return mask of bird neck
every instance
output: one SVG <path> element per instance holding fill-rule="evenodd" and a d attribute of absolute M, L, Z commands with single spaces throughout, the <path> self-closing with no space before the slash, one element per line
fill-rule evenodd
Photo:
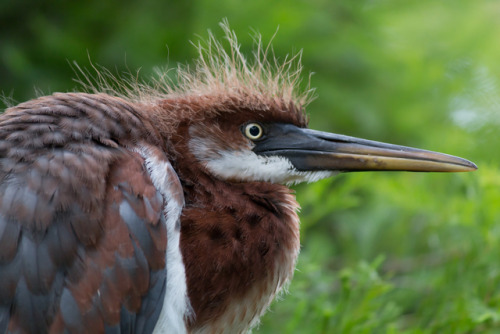
<path fill-rule="evenodd" d="M 190 325 L 192 330 L 210 328 L 209 332 L 223 331 L 230 327 L 229 332 L 242 332 L 252 325 L 265 310 L 275 294 L 291 278 L 299 249 L 299 222 L 296 213 L 298 206 L 291 191 L 285 186 L 263 182 L 234 183 L 220 180 L 208 174 L 189 151 L 186 142 L 176 142 L 174 155 L 179 154 L 173 161 L 183 186 L 186 204 L 181 217 L 181 249 L 186 272 L 189 298 L 195 314 L 195 320 Z"/>

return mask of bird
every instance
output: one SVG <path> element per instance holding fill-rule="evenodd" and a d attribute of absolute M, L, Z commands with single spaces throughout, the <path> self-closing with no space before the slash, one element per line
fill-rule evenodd
<path fill-rule="evenodd" d="M 279 62 L 271 51 L 258 40 L 253 54 L 248 58 L 241 52 L 235 32 L 224 22 L 225 45 L 211 33 L 205 42 L 197 44 L 198 56 L 193 66 L 178 66 L 175 81 L 165 74 L 149 84 L 131 81 L 114 85 L 104 71 L 97 74 L 98 83 L 82 92 L 55 93 L 12 106 L 0 115 L 0 333 L 244 333 L 256 326 L 273 299 L 292 278 L 300 248 L 298 206 L 290 184 L 313 182 L 344 172 L 370 171 L 462 172 L 476 170 L 476 164 L 455 156 L 309 129 L 306 108 L 313 90 L 301 86 L 300 54 Z"/>

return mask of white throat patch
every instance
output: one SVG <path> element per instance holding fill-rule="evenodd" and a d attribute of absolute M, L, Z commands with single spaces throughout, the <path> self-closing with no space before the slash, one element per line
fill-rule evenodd
<path fill-rule="evenodd" d="M 298 171 L 287 158 L 278 156 L 260 156 L 253 152 L 250 147 L 239 150 L 226 150 L 214 151 L 214 143 L 207 137 L 202 138 L 194 137 L 189 142 L 189 147 L 192 152 L 204 165 L 211 173 L 220 178 L 225 180 L 244 181 L 260 181 L 290 185 L 305 182 L 314 182 L 324 178 L 330 177 L 338 173 L 334 171 Z"/>

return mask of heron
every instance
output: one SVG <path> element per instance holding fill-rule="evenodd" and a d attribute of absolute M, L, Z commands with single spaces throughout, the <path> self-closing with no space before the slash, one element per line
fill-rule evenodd
<path fill-rule="evenodd" d="M 298 205 L 289 186 L 301 182 L 313 182 L 342 172 L 369 171 L 462 172 L 477 169 L 472 162 L 455 156 L 309 129 L 305 108 L 311 97 L 310 89 L 301 89 L 300 58 L 285 59 L 281 64 L 258 40 L 254 56 L 247 58 L 241 53 L 235 33 L 223 24 L 229 47 L 210 34 L 205 46 L 199 45 L 199 55 L 193 68 L 181 65 L 177 70 L 177 83 L 161 78 L 151 85 L 131 83 L 119 92 L 102 83 L 87 92 L 55 93 L 10 107 L 0 117 L 0 333 L 244 333 L 255 326 L 275 296 L 292 277 L 300 249 Z"/>

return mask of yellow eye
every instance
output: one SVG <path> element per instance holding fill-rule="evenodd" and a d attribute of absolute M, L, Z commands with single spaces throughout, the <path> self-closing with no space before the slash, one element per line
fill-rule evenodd
<path fill-rule="evenodd" d="M 248 138 L 252 140 L 256 140 L 262 137 L 263 133 L 263 129 L 262 129 L 261 125 L 260 125 L 256 123 L 250 123 L 245 126 L 245 130 L 244 132 L 247 137 Z"/>

